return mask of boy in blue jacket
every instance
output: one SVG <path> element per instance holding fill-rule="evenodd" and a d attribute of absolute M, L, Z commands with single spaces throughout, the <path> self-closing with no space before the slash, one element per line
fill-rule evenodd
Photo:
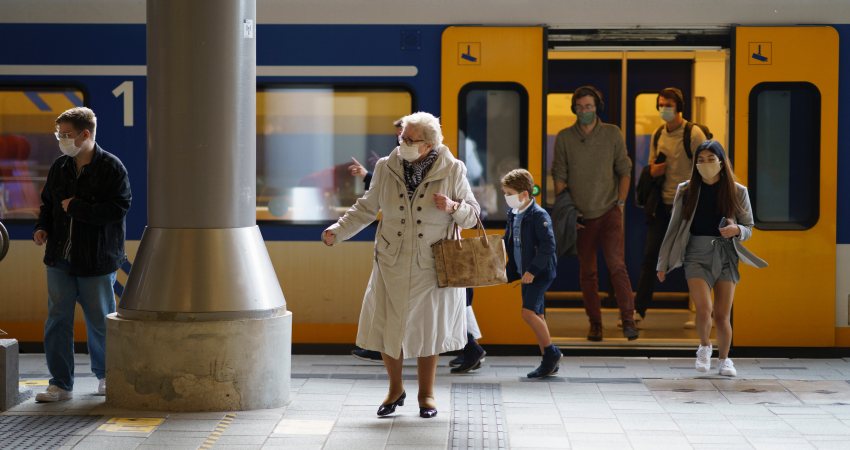
<path fill-rule="evenodd" d="M 533 178 L 527 170 L 515 169 L 504 176 L 501 181 L 507 204 L 511 209 L 508 213 L 506 229 L 504 237 L 508 258 L 506 269 L 508 281 L 521 280 L 522 302 L 522 318 L 534 332 L 543 357 L 540 366 L 526 375 L 530 378 L 541 378 L 557 373 L 562 354 L 558 348 L 552 344 L 544 313 L 544 295 L 556 276 L 555 239 L 550 216 L 543 208 L 536 204 L 531 194 L 534 184 Z"/>

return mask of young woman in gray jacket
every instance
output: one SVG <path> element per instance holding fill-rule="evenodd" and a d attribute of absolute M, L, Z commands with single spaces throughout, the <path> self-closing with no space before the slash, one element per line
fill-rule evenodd
<path fill-rule="evenodd" d="M 735 182 L 733 171 L 723 148 L 717 141 L 709 140 L 702 143 L 695 152 L 691 178 L 678 186 L 671 215 L 671 220 L 661 247 L 657 267 L 657 277 L 663 283 L 666 273 L 683 265 L 690 295 L 697 309 L 696 326 L 700 339 L 695 365 L 696 371 L 707 372 L 711 367 L 712 345 L 710 339 L 712 311 L 711 290 L 715 290 L 713 312 L 717 333 L 719 375 L 736 376 L 737 372 L 732 361 L 728 356 L 732 337 L 730 317 L 735 288 L 740 278 L 738 270 L 739 260 L 756 267 L 766 267 L 766 263 L 743 247 L 742 242 L 751 236 L 754 223 L 747 187 Z"/>

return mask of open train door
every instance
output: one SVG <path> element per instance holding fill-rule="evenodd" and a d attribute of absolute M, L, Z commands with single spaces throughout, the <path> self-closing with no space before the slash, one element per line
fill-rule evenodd
<path fill-rule="evenodd" d="M 769 267 L 760 270 L 741 264 L 741 282 L 738 286 L 733 311 L 735 346 L 808 347 L 833 347 L 836 341 L 836 215 L 837 193 L 838 33 L 834 28 L 822 26 L 798 27 L 739 27 L 734 30 L 734 111 L 734 169 L 739 181 L 748 186 L 753 208 L 756 230 L 746 246 L 769 263 Z"/>
<path fill-rule="evenodd" d="M 520 167 L 528 168 L 539 186 L 543 178 L 544 98 L 543 88 L 546 42 L 545 29 L 541 27 L 459 27 L 445 28 L 442 37 L 441 86 L 441 118 L 445 144 L 466 163 L 469 180 L 476 198 L 481 204 L 484 223 L 491 233 L 504 231 L 507 208 L 501 189 L 500 178 L 509 170 Z M 486 343 L 507 344 L 534 344 L 534 336 L 520 318 L 520 289 L 505 285 L 475 289 L 475 303 L 487 306 L 476 311 Z"/>

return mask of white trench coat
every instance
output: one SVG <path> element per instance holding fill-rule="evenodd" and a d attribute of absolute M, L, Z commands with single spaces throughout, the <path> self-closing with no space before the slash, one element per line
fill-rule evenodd
<path fill-rule="evenodd" d="M 408 199 L 402 164 L 397 149 L 377 162 L 369 190 L 329 230 L 335 234 L 335 243 L 349 239 L 374 221 L 380 211 L 382 215 L 376 234 L 373 268 L 363 301 L 356 342 L 359 347 L 382 352 L 396 359 L 402 354 L 405 358 L 423 357 L 461 349 L 466 344 L 465 293 L 463 288 L 438 288 L 433 254 L 430 245 L 448 236 L 454 222 L 463 228 L 474 228 L 480 208 L 472 193 L 466 177 L 466 166 L 454 157 L 446 146 L 438 146 L 438 156 L 412 198 Z M 436 192 L 462 203 L 456 212 L 450 214 L 436 208 L 433 197 Z"/>

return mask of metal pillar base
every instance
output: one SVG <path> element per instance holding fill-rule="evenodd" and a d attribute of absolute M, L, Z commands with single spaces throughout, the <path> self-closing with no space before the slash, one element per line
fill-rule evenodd
<path fill-rule="evenodd" d="M 122 318 L 146 320 L 220 320 L 267 317 L 285 308 L 285 300 L 259 228 L 255 225 L 250 227 L 205 229 L 146 228 L 136 258 L 117 311 Z"/>
<path fill-rule="evenodd" d="M 129 320 L 112 313 L 107 318 L 107 404 L 114 407 L 139 410 L 182 411 L 231 411 L 276 408 L 284 406 L 289 402 L 290 389 L 292 314 L 282 309 L 271 317 L 222 321 L 181 322 L 167 321 Z"/>

